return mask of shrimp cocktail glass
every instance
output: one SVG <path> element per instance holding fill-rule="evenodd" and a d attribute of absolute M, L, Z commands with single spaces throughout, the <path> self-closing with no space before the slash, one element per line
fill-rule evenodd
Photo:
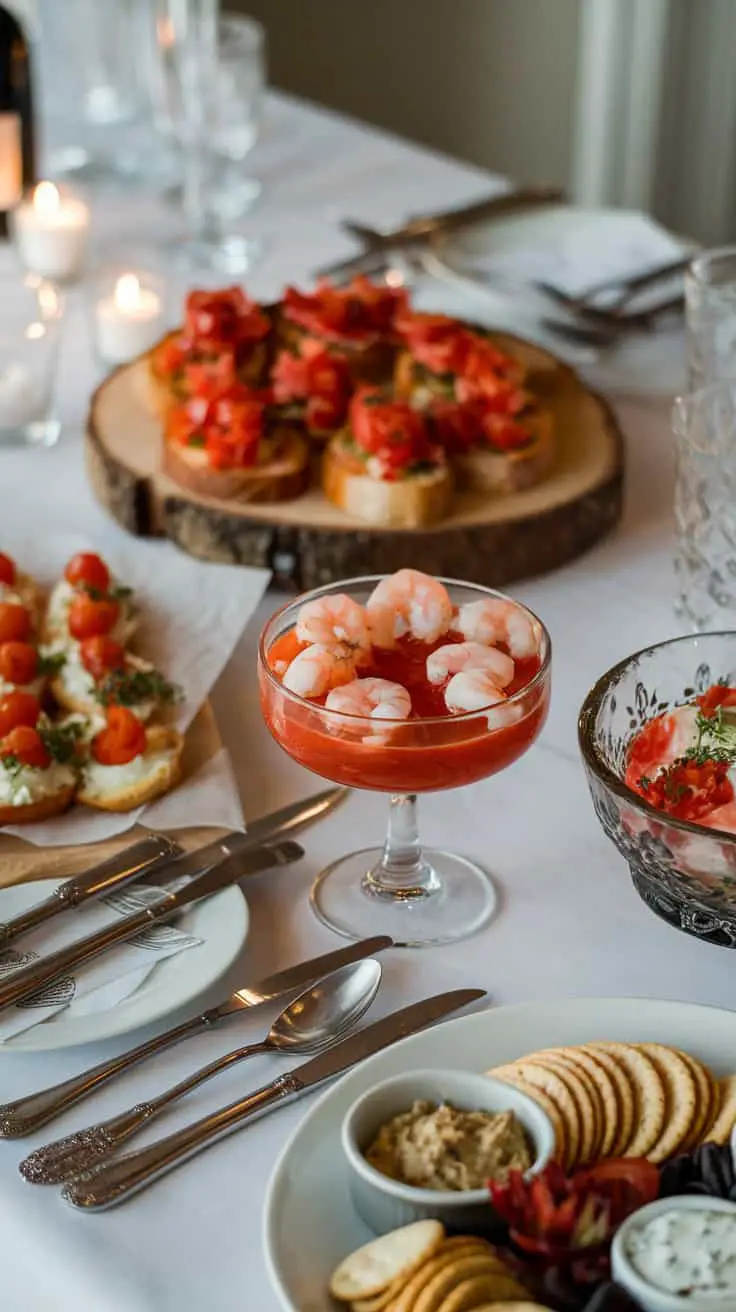
<path fill-rule="evenodd" d="M 420 847 L 416 810 L 416 795 L 476 783 L 510 765 L 533 744 L 547 716 L 550 685 L 550 639 L 542 623 L 526 608 L 493 590 L 403 569 L 390 576 L 351 579 L 312 591 L 277 612 L 265 627 L 259 649 L 259 685 L 264 718 L 273 737 L 292 758 L 323 778 L 351 787 L 390 794 L 388 835 L 383 846 L 354 852 L 320 873 L 311 892 L 312 907 L 321 920 L 349 938 L 388 933 L 401 945 L 422 946 L 461 938 L 477 930 L 494 910 L 495 892 L 487 872 L 466 857 Z"/>

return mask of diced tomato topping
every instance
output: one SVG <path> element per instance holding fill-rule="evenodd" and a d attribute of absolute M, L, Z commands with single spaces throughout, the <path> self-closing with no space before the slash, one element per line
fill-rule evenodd
<path fill-rule="evenodd" d="M 93 588 L 97 591 L 104 592 L 109 588 L 110 576 L 108 568 L 100 556 L 94 553 L 79 552 L 69 562 L 65 570 L 65 578 L 72 586 Z"/>
<path fill-rule="evenodd" d="M 696 822 L 714 809 L 734 800 L 734 788 L 728 776 L 729 762 L 708 760 L 702 763 L 682 758 L 660 771 L 653 779 L 639 779 L 637 791 L 656 809 L 684 820 Z"/>
<path fill-rule="evenodd" d="M 41 711 L 40 702 L 36 696 L 21 690 L 16 690 L 3 697 L 0 701 L 0 738 L 3 738 L 18 726 L 23 725 L 32 727 L 36 725 Z"/>
<path fill-rule="evenodd" d="M 717 684 L 710 687 L 707 692 L 696 699 L 702 714 L 708 718 L 712 718 L 720 707 L 736 706 L 736 689 L 725 685 Z"/>
<path fill-rule="evenodd" d="M 277 404 L 287 404 L 293 401 L 306 401 L 305 420 L 310 428 L 332 431 L 344 424 L 352 388 L 349 363 L 345 356 L 329 351 L 316 339 L 305 337 L 299 345 L 298 354 L 282 350 L 276 360 L 272 373 L 274 399 Z"/>
<path fill-rule="evenodd" d="M 4 553 L 0 552 L 0 583 L 7 585 L 13 585 L 16 577 L 16 567 L 15 563 L 11 557 Z"/>
<path fill-rule="evenodd" d="M 459 321 L 443 314 L 428 314 L 407 310 L 397 318 L 397 327 L 409 351 L 416 361 L 437 375 L 461 373 L 471 334 Z"/>
<path fill-rule="evenodd" d="M 95 598 L 85 592 L 80 592 L 74 597 L 69 612 L 68 626 L 71 636 L 80 641 L 90 637 L 107 634 L 113 629 L 120 615 L 120 606 L 117 601 L 107 598 Z"/>
<path fill-rule="evenodd" d="M 146 733 L 143 724 L 131 711 L 121 706 L 112 706 L 108 708 L 106 728 L 96 735 L 92 741 L 91 748 L 92 754 L 96 761 L 103 765 L 121 765 L 127 763 L 143 753 L 146 748 Z"/>
<path fill-rule="evenodd" d="M 250 467 L 256 463 L 260 441 L 263 437 L 265 405 L 249 388 L 237 385 L 211 401 L 195 398 L 171 411 L 167 418 L 167 439 L 187 446 L 204 448 L 210 464 L 217 469 Z"/>
<path fill-rule="evenodd" d="M 443 456 L 438 447 L 431 442 L 427 423 L 423 415 L 407 403 L 386 399 L 380 391 L 364 388 L 355 394 L 350 407 L 350 422 L 352 434 L 356 444 L 362 451 L 375 458 L 378 466 L 390 476 L 391 471 L 398 471 L 423 461 L 438 463 Z"/>
<path fill-rule="evenodd" d="M 105 634 L 99 634 L 82 640 L 80 651 L 81 662 L 96 682 L 102 680 L 108 672 L 123 668 L 125 664 L 125 654 L 123 646 Z"/>
<path fill-rule="evenodd" d="M 379 339 L 394 336 L 397 315 L 407 308 L 407 294 L 404 288 L 394 289 L 371 283 L 366 277 L 358 277 L 345 288 L 334 287 L 326 280 L 321 281 L 313 293 L 305 294 L 292 287 L 286 288 L 282 305 L 284 317 L 307 330 L 313 336 L 335 342 L 347 342 L 364 345 Z"/>
<path fill-rule="evenodd" d="M 186 395 L 212 400 L 225 390 L 237 385 L 237 367 L 234 349 L 228 345 L 219 348 L 216 354 L 199 353 L 186 360 L 182 369 Z"/>
<path fill-rule="evenodd" d="M 500 451 L 507 451 L 521 448 L 529 444 L 532 436 L 530 429 L 522 421 L 495 411 L 485 398 L 472 399 L 462 402 L 439 398 L 432 403 L 429 413 L 439 443 L 448 453 L 463 454 L 477 448 L 488 447 Z"/>
<path fill-rule="evenodd" d="M 32 623 L 30 614 L 26 607 L 19 603 L 7 602 L 0 602 L 0 644 L 5 642 L 16 641 L 24 642 L 31 635 Z"/>
<path fill-rule="evenodd" d="M 38 656 L 34 647 L 28 643 L 12 641 L 0 644 L 0 677 L 7 682 L 19 685 L 29 684 L 36 676 L 38 664 Z"/>
<path fill-rule="evenodd" d="M 51 758 L 37 730 L 27 725 L 19 725 L 11 730 L 0 742 L 0 754 L 3 758 L 12 757 L 16 758 L 22 765 L 42 769 L 47 767 L 51 763 Z"/>
<path fill-rule="evenodd" d="M 265 337 L 270 331 L 270 321 L 257 304 L 248 298 L 242 288 L 236 286 L 216 291 L 196 290 L 191 292 L 186 300 L 184 332 L 185 337 L 197 347 L 208 346 L 219 347 L 225 345 L 237 346 L 258 341 Z"/>

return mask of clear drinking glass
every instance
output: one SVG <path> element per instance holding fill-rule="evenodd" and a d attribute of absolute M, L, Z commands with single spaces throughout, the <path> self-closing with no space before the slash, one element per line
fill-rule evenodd
<path fill-rule="evenodd" d="M 708 384 L 736 376 L 736 246 L 712 249 L 693 259 L 685 277 L 688 367 L 688 391 L 694 392 Z"/>
<path fill-rule="evenodd" d="M 60 425 L 53 408 L 54 389 L 63 301 L 57 287 L 32 275 L 0 275 L 0 447 L 11 445 L 53 445 L 59 437 Z"/>
<path fill-rule="evenodd" d="M 243 172 L 243 161 L 256 140 L 264 79 L 264 31 L 253 19 L 219 18 L 213 0 L 158 0 L 169 13 L 158 22 L 159 40 L 173 133 L 181 146 L 183 169 L 183 207 L 188 231 L 176 249 L 190 267 L 219 269 L 233 274 L 247 269 L 259 247 L 234 224 L 247 211 L 258 194 L 258 184 Z"/>
<path fill-rule="evenodd" d="M 355 938 L 388 933 L 401 946 L 426 946 L 462 938 L 482 927 L 495 906 L 494 888 L 484 868 L 453 852 L 422 848 L 417 828 L 417 795 L 475 783 L 509 766 L 533 744 L 546 719 L 550 693 L 551 647 L 548 633 L 537 618 L 518 603 L 510 603 L 533 625 L 539 656 L 527 681 L 501 704 L 443 717 L 396 720 L 371 718 L 329 710 L 286 689 L 276 671 L 278 644 L 290 635 L 303 602 L 343 593 L 364 605 L 380 578 L 370 577 L 338 582 L 304 595 L 277 612 L 265 627 L 260 641 L 258 670 L 262 711 L 271 735 L 292 758 L 321 777 L 350 787 L 383 792 L 390 798 L 388 833 L 384 844 L 351 853 L 332 864 L 318 876 L 311 893 L 312 910 L 324 923 L 343 936 Z M 508 599 L 488 588 L 442 579 L 455 606 L 488 598 Z"/>
<path fill-rule="evenodd" d="M 736 379 L 712 384 L 691 394 L 676 398 L 673 413 L 673 426 L 677 441 L 676 452 L 677 474 L 675 497 L 676 545 L 675 564 L 678 586 L 678 613 L 690 629 L 697 631 L 736 626 Z"/>

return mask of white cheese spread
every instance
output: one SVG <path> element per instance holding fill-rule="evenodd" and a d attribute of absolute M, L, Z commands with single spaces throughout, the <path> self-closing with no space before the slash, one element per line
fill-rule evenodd
<path fill-rule="evenodd" d="M 711 1210 L 706 1205 L 702 1208 L 676 1209 L 660 1212 L 649 1221 L 632 1229 L 626 1239 L 625 1252 L 636 1272 L 657 1289 L 681 1296 L 733 1294 L 736 1307 L 736 1212 Z"/>
<path fill-rule="evenodd" d="M 90 795 L 102 797 L 126 788 L 133 787 L 143 782 L 151 781 L 168 773 L 171 759 L 171 752 L 154 752 L 141 754 L 123 765 L 102 765 L 91 757 L 84 766 L 84 791 Z"/>
<path fill-rule="evenodd" d="M 43 770 L 25 766 L 7 768 L 0 763 L 0 804 L 16 806 L 29 805 L 49 796 L 56 795 L 75 783 L 75 773 L 69 765 L 53 762 Z"/>
<path fill-rule="evenodd" d="M 56 584 L 51 593 L 46 618 L 46 631 L 47 637 L 57 650 L 69 647 L 74 641 L 68 633 L 68 617 L 72 602 L 76 594 L 76 590 L 65 578 Z M 109 636 L 124 646 L 136 631 L 139 622 L 137 612 L 129 597 L 119 600 L 120 612 L 118 619 Z M 111 578 L 110 586 L 112 590 L 116 585 L 116 580 Z"/>

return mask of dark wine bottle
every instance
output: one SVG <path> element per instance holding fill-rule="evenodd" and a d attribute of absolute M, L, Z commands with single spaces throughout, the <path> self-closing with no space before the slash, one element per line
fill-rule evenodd
<path fill-rule="evenodd" d="M 0 236 L 7 236 L 7 217 L 20 198 L 24 190 L 35 182 L 35 161 L 30 58 L 25 34 L 19 22 L 4 6 L 0 5 Z"/>

